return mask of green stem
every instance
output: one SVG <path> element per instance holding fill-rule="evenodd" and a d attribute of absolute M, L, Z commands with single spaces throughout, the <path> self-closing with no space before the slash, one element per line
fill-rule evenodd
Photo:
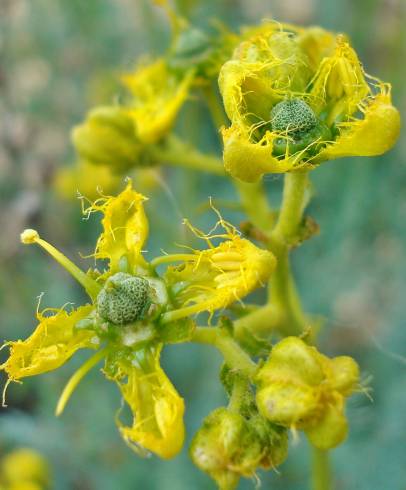
<path fill-rule="evenodd" d="M 285 335 L 300 335 L 308 325 L 308 321 L 302 309 L 291 272 L 289 257 L 290 241 L 298 231 L 307 201 L 308 176 L 306 172 L 298 172 L 285 174 L 285 180 L 282 203 L 277 223 L 270 236 L 270 247 L 277 259 L 277 266 L 270 280 L 269 297 L 270 304 L 285 317 L 280 330 Z"/>
<path fill-rule="evenodd" d="M 241 377 L 236 377 L 233 386 L 231 395 L 228 406 L 229 411 L 236 413 L 240 413 L 240 409 L 246 397 L 249 386 L 247 378 Z"/>
<path fill-rule="evenodd" d="M 157 145 L 149 147 L 149 152 L 152 157 L 160 162 L 175 166 L 211 173 L 222 176 L 225 175 L 224 168 L 220 159 L 213 155 L 207 155 L 202 153 L 192 146 L 183 142 L 175 136 L 169 136 L 162 145 Z"/>
<path fill-rule="evenodd" d="M 244 210 L 253 225 L 264 233 L 267 234 L 273 225 L 273 213 L 268 201 L 262 181 L 258 181 L 257 183 L 247 183 L 234 179 L 234 184 L 239 193 Z"/>
<path fill-rule="evenodd" d="M 332 484 L 331 471 L 328 451 L 323 451 L 313 447 L 312 450 L 312 490 L 332 490 Z"/>
<path fill-rule="evenodd" d="M 219 328 L 203 327 L 197 327 L 192 337 L 191 341 L 194 342 L 211 345 L 217 348 L 222 354 L 229 367 L 238 371 L 252 379 L 256 373 L 257 369 L 257 366 L 240 346 L 225 332 Z"/>
<path fill-rule="evenodd" d="M 239 341 L 243 341 L 246 331 L 254 332 L 260 339 L 266 339 L 273 331 L 279 327 L 281 320 L 281 315 L 278 309 L 272 304 L 267 304 L 233 322 L 235 338 Z"/>
<path fill-rule="evenodd" d="M 285 174 L 284 186 L 282 202 L 277 223 L 272 233 L 273 237 L 286 242 L 295 235 L 302 219 L 304 210 L 307 203 L 306 191 L 309 185 L 308 172 L 304 171 L 300 172 L 294 172 Z"/>

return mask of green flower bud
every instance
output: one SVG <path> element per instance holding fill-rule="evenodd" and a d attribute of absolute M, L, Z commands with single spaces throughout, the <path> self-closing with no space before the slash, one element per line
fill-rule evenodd
<path fill-rule="evenodd" d="M 286 459 L 288 444 L 287 431 L 283 428 L 274 426 L 257 412 L 249 418 L 243 416 L 226 408 L 219 408 L 213 412 L 205 419 L 201 428 L 193 439 L 190 452 L 193 462 L 203 471 L 209 474 L 217 483 L 220 489 L 228 490 L 236 487 L 241 476 L 250 477 L 254 475 L 259 466 L 266 469 L 273 468 L 279 465 Z"/>
<path fill-rule="evenodd" d="M 348 396 L 352 392 L 360 377 L 359 368 L 358 364 L 350 357 L 346 356 L 340 356 L 332 359 L 331 367 L 333 372 L 332 374 L 334 381 L 334 387 L 341 393 L 345 396 Z"/>
<path fill-rule="evenodd" d="M 114 324 L 121 325 L 133 322 L 142 318 L 151 304 L 149 283 L 146 279 L 128 274 L 119 272 L 108 278 L 103 288 L 97 296 L 97 313 L 104 319 Z"/>
<path fill-rule="evenodd" d="M 195 66 L 205 61 L 211 52 L 211 39 L 203 32 L 196 28 L 190 28 L 180 33 L 180 34 L 176 40 L 173 53 L 169 60 L 169 65 L 174 68 L 179 68 L 183 69 Z"/>
<path fill-rule="evenodd" d="M 256 399 L 259 412 L 271 422 L 287 428 L 294 427 L 305 431 L 311 443 L 320 449 L 329 449 L 335 447 L 345 439 L 348 429 L 345 414 L 345 399 L 353 392 L 357 385 L 359 377 L 359 368 L 354 360 L 344 356 L 330 359 L 318 352 L 316 348 L 308 345 L 302 340 L 296 337 L 287 337 L 278 343 L 272 350 L 269 358 L 259 372 L 257 377 L 258 385 Z"/>
<path fill-rule="evenodd" d="M 141 149 L 141 145 L 136 136 L 133 122 L 126 109 L 112 106 L 110 106 L 96 108 L 89 113 L 84 123 L 74 128 L 72 132 L 72 140 L 80 158 L 95 165 L 107 165 L 119 172 L 127 170 L 137 164 L 140 156 Z"/>
<path fill-rule="evenodd" d="M 268 420 L 288 427 L 302 420 L 309 418 L 317 412 L 319 400 L 318 399 L 318 392 L 314 389 L 304 384 L 287 379 L 286 381 L 282 380 L 278 382 L 274 382 L 268 386 L 263 387 L 257 394 L 257 404 L 260 411 Z"/>
<path fill-rule="evenodd" d="M 327 407 L 322 416 L 315 425 L 305 429 L 306 434 L 310 442 L 319 449 L 323 450 L 327 450 L 337 446 L 344 441 L 348 433 L 348 423 L 343 411 L 342 403 L 337 406 L 334 403 L 327 406 Z"/>
<path fill-rule="evenodd" d="M 230 490 L 236 487 L 241 476 L 249 477 L 253 475 L 263 456 L 262 444 L 256 432 L 240 414 L 232 412 L 225 408 L 219 408 L 210 414 L 204 421 L 202 426 L 193 439 L 190 451 L 192 459 L 195 465 L 208 474 L 216 481 L 221 490 Z"/>
<path fill-rule="evenodd" d="M 266 469 L 273 469 L 279 466 L 286 460 L 288 453 L 288 436 L 285 428 L 274 425 L 258 413 L 249 419 L 249 423 L 253 428 L 261 441 L 261 443 L 263 450 L 263 455 L 259 465 Z"/>

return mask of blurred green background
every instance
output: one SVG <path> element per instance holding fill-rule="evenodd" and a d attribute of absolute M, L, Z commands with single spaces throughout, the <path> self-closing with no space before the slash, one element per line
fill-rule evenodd
<path fill-rule="evenodd" d="M 78 252 L 91 253 L 99 230 L 97 219 L 82 221 L 79 202 L 61 200 L 51 188 L 56 169 L 73 161 L 73 151 L 69 141 L 70 128 L 81 120 L 90 106 L 113 101 L 119 73 L 132 68 L 139 55 L 160 55 L 169 41 L 169 27 L 163 12 L 146 0 L 0 0 L 0 339 L 24 338 L 34 327 L 38 294 L 45 292 L 41 306 L 60 306 L 68 301 L 83 302 L 83 293 L 70 277 L 39 249 L 20 247 L 19 232 L 28 226 L 39 229 L 42 235 L 80 263 Z M 321 233 L 293 254 L 294 266 L 306 311 L 324 314 L 327 320 L 321 344 L 326 354 L 352 354 L 360 364 L 365 378 L 370 378 L 373 401 L 360 394 L 352 398 L 348 410 L 352 428 L 347 442 L 333 453 L 337 489 L 406 489 L 406 191 L 406 139 L 402 136 L 394 150 L 382 157 L 338 160 L 311 173 L 317 191 L 309 210 L 321 226 Z M 87 356 L 79 354 L 60 370 L 11 386 L 8 392 L 8 409 L 0 409 L 0 456 L 19 445 L 36 448 L 49 459 L 56 490 L 114 490 L 118 489 L 179 490 L 215 488 L 209 478 L 198 471 L 188 459 L 187 448 L 174 461 L 164 462 L 153 457 L 142 461 L 123 444 L 113 420 L 121 399 L 116 387 L 95 370 L 80 385 L 62 418 L 56 419 L 53 414 L 57 399 L 68 377 Z M 194 23 L 206 28 L 214 17 L 234 28 L 269 18 L 347 32 L 368 72 L 393 84 L 394 102 L 404 114 L 406 106 L 406 2 L 402 0 L 177 0 L 177 8 Z M 166 184 L 153 187 L 147 209 L 152 229 L 148 249 L 151 254 L 181 241 L 181 218 L 185 216 L 204 227 L 212 217 L 200 211 L 209 196 L 233 199 L 235 195 L 230 183 L 221 178 L 164 168 L 162 178 Z M 188 441 L 206 414 L 225 401 L 217 374 L 222 359 L 210 347 L 184 345 L 166 347 L 163 365 L 186 401 Z M 260 473 L 264 488 L 292 490 L 307 488 L 309 465 L 306 442 L 303 438 L 291 448 L 288 460 L 277 472 Z M 178 127 L 178 133 L 209 151 L 219 151 L 216 135 L 201 100 L 194 100 L 183 110 Z M 266 187 L 272 201 L 277 202 L 282 180 L 279 176 L 266 177 Z M 238 224 L 244 216 L 222 209 L 227 218 Z M 240 488 L 253 488 L 256 482 L 244 481 Z"/>

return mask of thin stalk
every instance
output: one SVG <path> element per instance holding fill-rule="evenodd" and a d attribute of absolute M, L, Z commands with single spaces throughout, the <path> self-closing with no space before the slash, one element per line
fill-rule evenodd
<path fill-rule="evenodd" d="M 332 490 L 332 484 L 331 471 L 328 451 L 323 451 L 313 447 L 312 450 L 312 490 Z"/>
<path fill-rule="evenodd" d="M 69 380 L 64 389 L 58 401 L 55 413 L 57 416 L 61 415 L 72 394 L 80 382 L 87 373 L 105 357 L 107 353 L 107 349 L 102 349 L 97 352 L 84 363 L 72 376 Z"/>
<path fill-rule="evenodd" d="M 273 225 L 273 213 L 267 198 L 262 180 L 255 183 L 247 183 L 234 179 L 233 182 L 240 196 L 243 207 L 249 219 L 253 225 L 264 233 L 267 234 Z"/>
<path fill-rule="evenodd" d="M 92 300 L 96 298 L 102 287 L 97 282 L 92 279 L 69 259 L 52 245 L 41 238 L 36 230 L 29 230 L 24 231 L 21 235 L 21 239 L 24 244 L 36 244 L 43 248 L 48 253 L 78 281 L 84 288 Z"/>
<path fill-rule="evenodd" d="M 246 398 L 247 391 L 249 387 L 247 378 L 240 377 L 236 377 L 233 386 L 228 406 L 229 411 L 236 413 L 240 413 L 240 409 L 243 403 Z"/>
<path fill-rule="evenodd" d="M 257 370 L 257 366 L 240 346 L 228 334 L 217 328 L 205 327 L 197 327 L 194 332 L 191 341 L 194 342 L 211 345 L 217 348 L 222 354 L 226 363 L 233 369 L 237 370 L 251 379 L 253 378 Z"/>
<path fill-rule="evenodd" d="M 152 157 L 165 164 L 201 171 L 221 176 L 225 176 L 225 171 L 221 159 L 213 155 L 209 155 L 202 153 L 192 146 L 183 142 L 175 136 L 172 136 L 167 138 L 166 142 L 162 145 L 157 145 L 149 147 L 149 151 Z"/>
<path fill-rule="evenodd" d="M 294 172 L 285 174 L 284 186 L 282 202 L 279 215 L 278 220 L 272 234 L 276 238 L 286 241 L 293 236 L 294 236 L 302 219 L 304 210 L 307 203 L 306 191 L 309 185 L 308 172 L 304 171 L 300 172 Z"/>
<path fill-rule="evenodd" d="M 281 320 L 281 315 L 279 309 L 272 304 L 267 304 L 238 319 L 233 322 L 234 331 L 234 335 L 237 340 L 242 341 L 244 338 L 246 331 L 250 331 L 260 338 L 266 339 L 270 334 L 280 326 Z"/>
<path fill-rule="evenodd" d="M 302 309 L 290 266 L 289 255 L 290 241 L 298 231 L 307 201 L 308 176 L 306 172 L 285 174 L 283 197 L 278 220 L 270 236 L 270 247 L 277 259 L 277 266 L 271 278 L 269 288 L 269 303 L 285 316 L 281 330 L 284 335 L 299 335 L 305 330 L 308 321 Z"/>

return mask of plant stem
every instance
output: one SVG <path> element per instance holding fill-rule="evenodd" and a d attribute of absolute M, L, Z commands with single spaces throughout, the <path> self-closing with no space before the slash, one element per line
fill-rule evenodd
<path fill-rule="evenodd" d="M 243 207 L 251 223 L 265 234 L 269 232 L 273 225 L 273 213 L 268 201 L 262 181 L 258 181 L 257 183 L 247 183 L 234 179 L 233 181 L 235 186 L 239 193 Z"/>
<path fill-rule="evenodd" d="M 270 236 L 270 247 L 277 259 L 277 266 L 270 280 L 269 301 L 280 314 L 284 315 L 285 319 L 282 323 L 280 330 L 284 335 L 300 335 L 306 328 L 308 321 L 302 309 L 290 268 L 289 255 L 290 241 L 295 235 L 301 222 L 307 201 L 306 191 L 308 186 L 308 176 L 306 172 L 298 172 L 285 174 L 283 197 L 278 220 Z"/>
<path fill-rule="evenodd" d="M 224 168 L 220 159 L 213 155 L 207 155 L 202 153 L 192 146 L 183 142 L 175 136 L 169 136 L 164 144 L 149 147 L 149 154 L 160 162 L 175 166 L 211 173 L 222 176 L 225 175 Z"/>
<path fill-rule="evenodd" d="M 328 451 L 325 451 L 312 447 L 312 490 L 332 490 L 331 471 L 330 466 L 329 455 Z"/>
<path fill-rule="evenodd" d="M 284 186 L 282 202 L 277 223 L 272 233 L 275 239 L 279 239 L 286 242 L 295 235 L 302 219 L 304 210 L 307 203 L 306 191 L 309 185 L 308 172 L 303 171 L 301 172 L 293 172 L 285 174 Z"/>
<path fill-rule="evenodd" d="M 267 304 L 254 311 L 234 321 L 233 325 L 234 329 L 234 335 L 237 340 L 243 340 L 246 331 L 250 331 L 252 332 L 261 339 L 266 339 L 273 331 L 279 327 L 281 319 L 280 311 L 272 304 Z"/>
<path fill-rule="evenodd" d="M 226 363 L 233 369 L 238 370 L 252 380 L 257 370 L 257 366 L 240 346 L 226 332 L 219 328 L 203 327 L 197 327 L 192 337 L 191 341 L 194 342 L 212 345 L 218 349 L 222 354 Z"/>
<path fill-rule="evenodd" d="M 241 405 L 246 397 L 247 391 L 249 390 L 249 386 L 247 378 L 240 377 L 236 377 L 233 386 L 231 395 L 228 406 L 229 411 L 236 413 L 240 412 Z"/>

